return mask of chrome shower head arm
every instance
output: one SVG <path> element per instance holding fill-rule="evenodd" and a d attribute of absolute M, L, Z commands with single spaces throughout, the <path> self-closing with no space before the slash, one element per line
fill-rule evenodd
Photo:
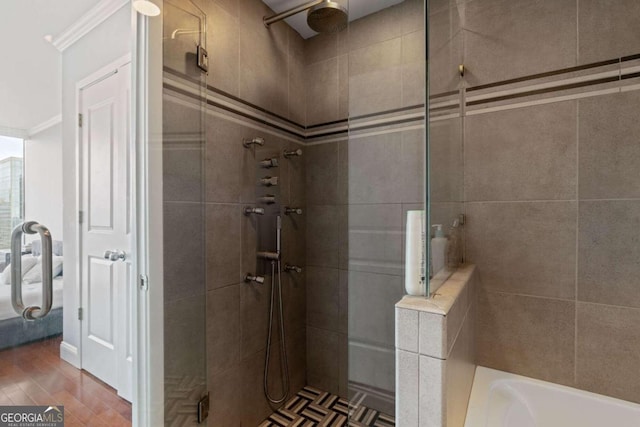
<path fill-rule="evenodd" d="M 325 1 L 326 0 L 314 0 L 309 2 L 274 15 L 270 17 L 264 17 L 263 22 L 266 27 L 268 27 L 272 24 L 304 11 Z"/>

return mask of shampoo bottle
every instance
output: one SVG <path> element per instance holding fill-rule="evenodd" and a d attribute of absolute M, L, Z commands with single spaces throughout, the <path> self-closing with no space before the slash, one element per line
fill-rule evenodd
<path fill-rule="evenodd" d="M 448 240 L 444 235 L 443 229 L 441 224 L 435 224 L 431 226 L 434 228 L 434 236 L 431 240 L 431 253 L 433 273 L 434 277 L 439 272 L 445 267 L 447 250 Z"/>

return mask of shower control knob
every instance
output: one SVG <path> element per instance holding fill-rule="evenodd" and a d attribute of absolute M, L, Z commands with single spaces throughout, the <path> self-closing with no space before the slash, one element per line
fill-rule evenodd
<path fill-rule="evenodd" d="M 264 215 L 265 211 L 264 208 L 250 207 L 246 207 L 244 210 L 244 214 L 248 216 L 248 215 L 255 214 L 260 215 Z"/>
<path fill-rule="evenodd" d="M 275 204 L 276 202 L 276 196 L 274 195 L 268 194 L 259 198 L 259 201 L 264 204 Z"/>
<path fill-rule="evenodd" d="M 285 264 L 284 269 L 287 272 L 293 272 L 300 273 L 302 272 L 302 268 L 298 266 L 295 265 Z"/>
<path fill-rule="evenodd" d="M 271 186 L 277 186 L 278 184 L 278 177 L 272 177 L 269 176 L 262 178 L 260 181 L 262 185 L 270 187 Z"/>
<path fill-rule="evenodd" d="M 254 145 L 263 146 L 264 146 L 265 142 L 266 141 L 262 138 L 260 137 L 256 137 L 252 139 L 244 139 L 243 142 L 243 146 L 247 148 L 249 148 Z"/>
<path fill-rule="evenodd" d="M 285 214 L 288 215 L 294 214 L 301 215 L 302 215 L 303 212 L 301 208 L 286 207 L 285 210 Z"/>
<path fill-rule="evenodd" d="M 287 158 L 293 157 L 296 156 L 302 156 L 302 149 L 298 149 L 296 150 L 285 150 L 283 153 L 284 157 Z"/>
<path fill-rule="evenodd" d="M 254 275 L 251 273 L 246 273 L 244 277 L 244 282 L 249 283 L 253 282 L 259 284 L 263 284 L 265 280 L 266 279 L 262 276 L 258 276 Z"/>
<path fill-rule="evenodd" d="M 259 165 L 264 168 L 274 168 L 279 166 L 278 159 L 276 158 L 271 158 L 269 159 L 265 159 L 259 162 Z"/>

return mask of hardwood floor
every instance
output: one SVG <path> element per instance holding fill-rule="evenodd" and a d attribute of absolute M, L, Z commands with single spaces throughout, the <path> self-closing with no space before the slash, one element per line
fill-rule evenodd
<path fill-rule="evenodd" d="M 65 427 L 86 426 L 131 426 L 131 404 L 117 395 L 115 390 L 91 375 L 74 367 L 59 358 L 61 336 L 44 341 L 30 344 L 19 347 L 0 351 L 0 405 L 65 405 Z"/>

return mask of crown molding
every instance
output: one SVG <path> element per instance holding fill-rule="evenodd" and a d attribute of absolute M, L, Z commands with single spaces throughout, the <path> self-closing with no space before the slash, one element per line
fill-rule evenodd
<path fill-rule="evenodd" d="M 52 45 L 61 52 L 68 48 L 83 37 L 88 33 L 107 19 L 117 11 L 126 5 L 130 3 L 130 0 L 101 0 L 96 6 L 91 9 L 61 33 L 52 41 Z"/>
<path fill-rule="evenodd" d="M 62 116 L 63 115 L 59 114 L 31 128 L 27 132 L 29 137 L 31 137 L 62 122 Z"/>
<path fill-rule="evenodd" d="M 14 128 L 2 126 L 0 126 L 0 136 L 11 137 L 15 138 L 26 139 L 28 138 L 28 134 L 27 130 L 18 128 Z"/>

